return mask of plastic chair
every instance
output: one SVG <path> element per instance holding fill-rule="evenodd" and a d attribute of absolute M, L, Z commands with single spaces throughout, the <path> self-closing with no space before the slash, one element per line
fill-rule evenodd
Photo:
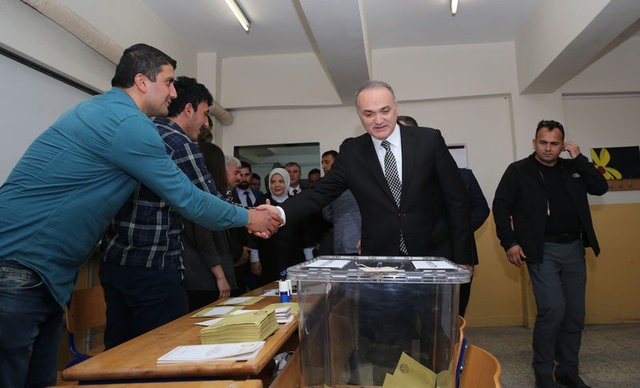
<path fill-rule="evenodd" d="M 87 330 L 100 327 L 106 325 L 106 306 L 103 289 L 100 285 L 73 291 L 71 301 L 65 311 L 66 329 L 68 333 L 67 340 L 68 344 L 68 348 L 74 358 L 66 367 L 69 367 L 87 359 L 103 350 L 101 346 L 93 349 L 87 354 L 78 351 L 75 345 L 75 334 L 83 333 Z"/>
<path fill-rule="evenodd" d="M 490 388 L 501 388 L 499 379 L 501 374 L 501 365 L 495 356 L 483 349 L 472 344 L 468 344 L 464 353 L 464 358 L 462 364 L 462 371 L 460 375 L 459 388 L 473 388 L 477 387 Z"/>

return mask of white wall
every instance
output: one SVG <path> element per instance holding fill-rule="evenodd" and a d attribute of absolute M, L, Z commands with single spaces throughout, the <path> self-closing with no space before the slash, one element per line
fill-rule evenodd
<path fill-rule="evenodd" d="M 61 114 L 78 103 L 89 98 L 88 94 L 8 58 L 0 54 L 0 73 L 5 75 L 3 82 L 4 101 L 0 106 L 0 116 L 2 120 L 0 127 L 0 136 L 3 140 L 0 144 L 0 184 L 4 182 L 16 163 L 33 140 L 39 135 Z"/>
<path fill-rule="evenodd" d="M 83 43 L 27 5 L 18 0 L 0 0 L 0 42 L 1 46 L 54 70 L 68 77 L 98 90 L 106 90 L 110 88 L 110 81 L 113 76 L 115 66 Z"/>

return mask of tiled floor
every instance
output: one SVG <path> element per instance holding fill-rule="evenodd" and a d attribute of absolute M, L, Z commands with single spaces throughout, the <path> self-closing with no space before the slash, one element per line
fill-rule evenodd
<path fill-rule="evenodd" d="M 581 375 L 587 384 L 594 388 L 623 388 L 640 387 L 640 324 L 620 324 L 616 325 L 593 325 L 587 326 L 583 335 L 580 357 L 580 367 Z M 532 356 L 531 344 L 532 330 L 522 327 L 467 328 L 464 333 L 468 341 L 487 350 L 496 356 L 502 365 L 502 373 L 501 382 L 504 388 L 521 388 L 534 386 L 534 379 L 530 364 Z"/>

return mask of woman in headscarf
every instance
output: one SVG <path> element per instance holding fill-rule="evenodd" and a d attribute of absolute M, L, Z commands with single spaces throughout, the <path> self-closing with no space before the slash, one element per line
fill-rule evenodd
<path fill-rule="evenodd" d="M 258 287 L 280 279 L 280 273 L 290 267 L 313 257 L 313 246 L 307 220 L 299 223 L 286 224 L 279 229 L 277 233 L 270 238 L 257 240 L 257 249 L 251 249 L 251 268 L 257 279 Z M 279 205 L 288 199 L 288 191 L 290 183 L 289 173 L 283 168 L 273 168 L 268 177 L 269 193 L 267 198 L 272 205 Z"/>

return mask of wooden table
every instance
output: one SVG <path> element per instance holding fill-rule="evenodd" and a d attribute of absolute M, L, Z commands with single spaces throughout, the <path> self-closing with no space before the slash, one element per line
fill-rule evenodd
<path fill-rule="evenodd" d="M 218 380 L 216 381 L 178 382 L 132 383 L 108 384 L 88 385 L 84 385 L 85 388 L 263 388 L 263 384 L 261 380 L 246 380 L 242 381 L 222 380 Z M 64 385 L 62 386 L 56 386 L 56 388 L 68 388 L 70 385 Z"/>
<path fill-rule="evenodd" d="M 156 359 L 180 345 L 200 344 L 199 335 L 202 326 L 195 325 L 196 322 L 206 320 L 211 318 L 191 318 L 192 312 L 182 317 L 64 370 L 62 376 L 64 380 L 77 380 L 82 384 L 94 382 L 107 382 L 144 380 L 151 381 L 157 380 L 204 379 L 214 377 L 239 378 L 256 377 L 272 361 L 272 357 L 281 351 L 286 342 L 291 339 L 292 344 L 283 348 L 292 348 L 284 350 L 293 350 L 297 345 L 297 336 L 292 338 L 298 327 L 297 319 L 280 326 L 278 330 L 267 339 L 264 347 L 255 359 L 246 361 L 226 361 L 199 363 L 157 364 Z M 278 296 L 268 296 L 253 305 L 243 307 L 247 309 L 258 309 L 280 301 Z M 267 288 L 276 288 L 276 282 L 248 293 L 243 296 L 261 296 Z M 221 303 L 215 302 L 211 306 Z"/>

